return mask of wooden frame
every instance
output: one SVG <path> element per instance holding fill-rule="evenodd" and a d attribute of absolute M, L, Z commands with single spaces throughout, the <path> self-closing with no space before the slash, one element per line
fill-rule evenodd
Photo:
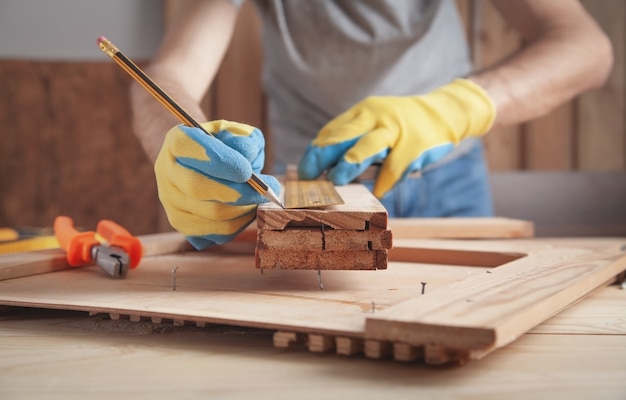
<path fill-rule="evenodd" d="M 169 321 L 198 324 L 219 323 L 276 330 L 274 345 L 280 348 L 302 343 L 312 352 L 335 351 L 340 354 L 362 354 L 370 358 L 381 358 L 391 354 L 396 360 L 407 361 L 422 359 L 429 364 L 460 363 L 479 358 L 509 343 L 538 324 L 576 302 L 626 269 L 626 239 L 595 239 L 543 240 L 531 239 L 485 240 L 398 239 L 389 254 L 390 263 L 386 271 L 324 271 L 324 290 L 320 290 L 313 271 L 274 270 L 256 274 L 252 254 L 231 254 L 227 257 L 221 252 L 194 252 L 145 258 L 139 268 L 131 272 L 125 280 L 109 280 L 97 267 L 86 268 L 0 281 L 0 304 L 22 306 L 82 310 L 92 313 L 108 313 L 112 318 L 149 319 L 156 322 Z M 177 266 L 176 291 L 172 286 L 172 270 Z M 500 266 L 478 267 L 470 265 L 496 265 Z M 460 265 L 440 265 L 450 262 Z"/>

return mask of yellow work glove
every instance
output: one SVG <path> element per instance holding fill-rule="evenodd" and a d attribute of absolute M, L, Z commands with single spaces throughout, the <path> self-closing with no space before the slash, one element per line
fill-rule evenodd
<path fill-rule="evenodd" d="M 298 171 L 301 179 L 315 179 L 328 169 L 328 179 L 339 185 L 347 184 L 356 178 L 373 163 L 383 163 L 372 192 L 381 199 L 395 184 L 412 172 L 420 170 L 448 154 L 462 139 L 485 134 L 492 126 L 496 113 L 495 106 L 485 90 L 472 81 L 460 78 L 425 95 L 398 97 L 385 96 L 379 97 L 368 97 L 331 121 L 321 129 L 317 136 L 308 147 L 299 164 Z"/>
<path fill-rule="evenodd" d="M 265 154 L 264 149 L 265 144 L 263 135 L 259 129 L 244 124 L 220 120 L 201 124 L 204 129 L 215 136 L 209 136 L 200 129 L 181 125 L 173 128 L 168 132 L 155 164 L 155 169 L 159 198 L 167 214 L 170 224 L 177 230 L 182 233 L 195 248 L 200 249 L 213 245 L 227 243 L 255 219 L 257 205 L 268 201 L 247 183 L 253 172 L 258 174 L 263 166 Z M 260 176 L 276 193 L 280 193 L 281 186 L 277 179 L 268 175 Z"/>

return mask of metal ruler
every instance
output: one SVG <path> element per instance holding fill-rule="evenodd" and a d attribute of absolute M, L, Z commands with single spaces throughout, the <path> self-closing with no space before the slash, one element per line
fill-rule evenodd
<path fill-rule="evenodd" d="M 285 208 L 289 209 L 300 208 L 307 208 L 322 207 L 332 205 L 344 204 L 343 200 L 336 190 L 332 182 L 325 180 L 287 180 L 285 184 Z"/>

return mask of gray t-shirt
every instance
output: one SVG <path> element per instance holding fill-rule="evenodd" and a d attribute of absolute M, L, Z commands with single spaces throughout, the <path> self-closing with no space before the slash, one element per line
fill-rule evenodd
<path fill-rule="evenodd" d="M 276 158 L 279 163 L 296 164 L 306 147 L 323 125 L 365 97 L 373 95 L 413 95 L 427 92 L 471 71 L 471 62 L 463 27 L 453 0 L 254 0 L 262 20 L 263 66 L 263 83 L 268 102 L 269 127 L 272 135 Z"/>

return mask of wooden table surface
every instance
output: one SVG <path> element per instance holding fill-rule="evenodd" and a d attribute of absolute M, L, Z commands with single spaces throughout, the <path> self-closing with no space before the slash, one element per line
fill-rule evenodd
<path fill-rule="evenodd" d="M 211 325 L 204 327 L 112 320 L 106 315 L 99 314 L 90 316 L 83 312 L 4 307 L 0 309 L 0 399 L 49 398 L 61 399 L 112 398 L 152 399 L 159 398 L 203 398 L 306 399 L 343 398 L 366 399 L 422 398 L 501 399 L 519 398 L 580 399 L 626 399 L 626 291 L 615 284 L 599 290 L 586 299 L 547 321 L 511 344 L 478 361 L 455 367 L 432 367 L 418 363 L 403 363 L 390 360 L 371 360 L 361 356 L 342 356 L 332 353 L 314 354 L 303 348 L 283 350 L 272 347 L 272 331 Z"/>

